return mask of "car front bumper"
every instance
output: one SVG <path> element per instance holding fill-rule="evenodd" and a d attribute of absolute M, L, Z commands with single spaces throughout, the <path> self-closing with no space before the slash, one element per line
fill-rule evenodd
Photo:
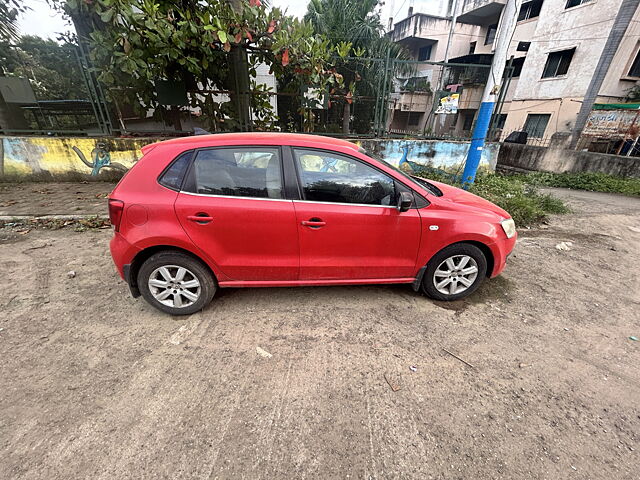
<path fill-rule="evenodd" d="M 493 254 L 494 260 L 493 270 L 489 276 L 492 278 L 498 276 L 505 268 L 508 256 L 512 253 L 516 243 L 518 235 L 517 233 L 510 239 L 506 238 L 495 243 L 489 246 Z"/>

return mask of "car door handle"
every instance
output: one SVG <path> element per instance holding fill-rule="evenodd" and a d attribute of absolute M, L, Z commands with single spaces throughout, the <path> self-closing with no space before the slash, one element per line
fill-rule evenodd
<path fill-rule="evenodd" d="M 205 224 L 210 222 L 213 221 L 213 217 L 209 216 L 205 214 L 199 214 L 197 215 L 191 215 L 187 216 L 187 220 L 202 224 Z"/>
<path fill-rule="evenodd" d="M 318 218 L 312 218 L 306 221 L 302 221 L 301 223 L 303 226 L 307 226 L 313 228 L 319 228 L 326 225 L 326 222 L 325 222 Z"/>

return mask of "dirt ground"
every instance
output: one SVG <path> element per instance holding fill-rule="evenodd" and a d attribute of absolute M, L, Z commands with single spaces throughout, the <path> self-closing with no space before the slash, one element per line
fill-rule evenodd
<path fill-rule="evenodd" d="M 206 310 L 186 318 L 169 318 L 129 295 L 126 287 L 116 274 L 107 249 L 111 231 L 33 230 L 26 234 L 0 229 L 0 478 L 25 479 L 229 478 L 638 479 L 640 461 L 640 343 L 628 339 L 640 335 L 640 200 L 611 195 L 553 190 L 570 202 L 576 213 L 553 218 L 546 227 L 524 231 L 503 276 L 486 283 L 471 300 L 447 304 L 432 302 L 404 286 L 387 286 L 222 290 Z M 562 240 L 574 243 L 567 252 L 554 248 Z M 402 388 L 394 392 L 385 380 L 385 374 Z M 256 354 L 256 346 L 273 354 L 269 359 Z M 448 350 L 474 366 L 468 366 L 442 350 Z"/>
<path fill-rule="evenodd" d="M 86 182 L 79 183 L 0 183 L 0 217 L 20 216 L 29 215 L 33 216 L 52 215 L 107 215 L 105 199 L 110 191 L 114 189 L 114 184 L 103 182 Z"/>

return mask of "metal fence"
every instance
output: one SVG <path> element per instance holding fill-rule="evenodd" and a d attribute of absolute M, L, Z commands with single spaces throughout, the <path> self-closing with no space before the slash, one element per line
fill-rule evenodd
<path fill-rule="evenodd" d="M 345 88 L 330 88 L 323 92 L 300 82 L 295 75 L 277 78 L 267 73 L 268 67 L 260 71 L 248 92 L 210 88 L 190 89 L 178 82 L 157 81 L 155 85 L 160 103 L 156 108 L 146 108 L 123 100 L 123 88 L 105 91 L 89 64 L 87 51 L 68 43 L 53 53 L 64 56 L 57 67 L 53 58 L 42 59 L 34 58 L 34 46 L 22 45 L 11 47 L 8 55 L 0 45 L 0 93 L 0 134 L 68 135 L 178 136 L 192 134 L 199 129 L 212 132 L 269 130 L 363 137 L 405 137 L 469 140 L 490 66 L 482 64 L 451 63 L 359 57 L 336 59 L 345 78 L 345 85 L 356 84 L 352 93 Z M 234 118 L 233 108 L 242 96 L 249 98 L 250 118 L 243 125 Z M 494 137 L 498 129 L 501 104 L 510 78 L 506 75 L 490 134 Z M 64 89 L 56 83 L 65 80 Z M 21 93 L 12 96 L 9 91 Z"/>

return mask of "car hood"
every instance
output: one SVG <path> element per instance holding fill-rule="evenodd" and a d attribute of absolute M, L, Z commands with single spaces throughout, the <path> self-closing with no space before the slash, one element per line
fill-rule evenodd
<path fill-rule="evenodd" d="M 485 199 L 462 189 L 438 182 L 429 180 L 429 182 L 436 186 L 442 191 L 443 195 L 438 199 L 445 204 L 449 202 L 455 205 L 463 205 L 472 209 L 480 213 L 492 213 L 504 219 L 512 217 L 505 210 Z"/>

